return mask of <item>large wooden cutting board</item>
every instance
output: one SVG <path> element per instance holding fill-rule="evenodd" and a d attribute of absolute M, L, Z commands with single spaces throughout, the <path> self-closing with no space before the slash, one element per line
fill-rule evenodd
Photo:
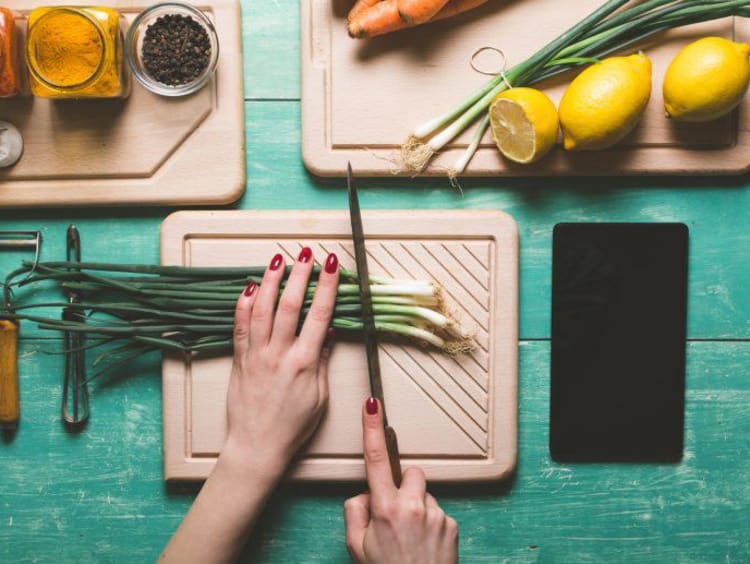
<path fill-rule="evenodd" d="M 201 0 L 196 4 L 212 19 L 219 35 L 220 51 L 217 73 L 209 85 L 196 94 L 179 99 L 162 97 L 149 93 L 136 82 L 127 100 L 73 100 L 55 101 L 27 96 L 0 100 L 0 119 L 15 124 L 23 133 L 25 144 L 24 155 L 14 167 L 0 170 L 0 207 L 134 204 L 157 205 L 227 204 L 239 198 L 245 189 L 245 148 L 241 37 L 239 0 Z M 87 0 L 86 4 L 115 7 L 130 21 L 143 9 L 153 4 L 153 0 Z M 24 15 L 37 6 L 68 5 L 71 0 L 7 0 L 2 4 Z M 16 23 L 23 34 L 28 22 L 23 18 Z"/>
<path fill-rule="evenodd" d="M 500 211 L 371 211 L 363 214 L 371 272 L 402 278 L 433 279 L 443 287 L 450 307 L 467 327 L 476 331 L 477 348 L 473 353 L 455 357 L 398 341 L 381 342 L 380 355 L 389 420 L 397 431 L 404 465 L 420 465 L 432 481 L 471 481 L 496 479 L 507 475 L 515 467 L 517 418 L 518 236 L 514 220 Z M 161 251 L 163 264 L 200 266 L 263 265 L 278 251 L 292 261 L 304 245 L 312 246 L 316 260 L 324 260 L 328 252 L 336 252 L 345 267 L 354 268 L 347 211 L 252 212 L 248 211 L 208 212 L 179 212 L 166 219 L 162 227 Z M 165 357 L 163 368 L 163 393 L 164 471 L 166 479 L 203 479 L 211 472 L 226 435 L 225 403 L 231 358 L 186 359 Z M 356 342 L 338 341 L 330 362 L 330 399 L 327 413 L 316 435 L 290 472 L 290 479 L 312 481 L 363 480 L 360 416 L 362 403 L 369 394 L 364 348 Z"/>
<path fill-rule="evenodd" d="M 303 158 L 309 170 L 322 176 L 343 176 L 347 159 L 361 175 L 388 176 L 399 172 L 397 149 L 415 127 L 457 105 L 490 78 L 471 70 L 470 57 L 480 47 L 493 46 L 505 52 L 509 66 L 520 62 L 601 5 L 604 0 L 489 0 L 485 6 L 453 19 L 365 41 L 348 38 L 345 19 L 351 0 L 301 0 L 301 41 Z M 512 165 L 501 157 L 487 134 L 465 174 L 476 176 L 668 174 L 743 173 L 750 165 L 750 97 L 745 98 L 738 113 L 709 124 L 677 124 L 665 118 L 662 103 L 662 79 L 668 64 L 681 47 L 700 36 L 717 35 L 741 41 L 750 40 L 750 22 L 743 18 L 721 20 L 675 30 L 642 46 L 653 63 L 653 89 L 650 103 L 638 129 L 625 141 L 609 151 L 568 154 L 559 148 L 534 166 Z M 455 164 L 470 140 L 473 129 L 454 140 L 423 174 L 442 177 Z M 568 75 L 539 86 L 557 103 L 572 76 Z M 497 68 L 501 60 L 484 55 L 483 69 Z"/>

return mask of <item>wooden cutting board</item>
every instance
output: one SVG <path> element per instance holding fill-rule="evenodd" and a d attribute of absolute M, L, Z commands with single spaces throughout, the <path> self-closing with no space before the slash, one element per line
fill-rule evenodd
<path fill-rule="evenodd" d="M 392 340 L 379 345 L 388 417 L 398 434 L 404 466 L 420 465 L 434 481 L 472 481 L 497 479 L 508 475 L 516 464 L 517 419 L 518 235 L 514 219 L 499 211 L 375 211 L 363 213 L 371 273 L 434 280 L 444 288 L 450 309 L 476 334 L 477 350 L 456 357 Z M 328 252 L 337 252 L 344 267 L 354 268 L 348 212 L 336 211 L 253 212 L 249 211 L 199 212 L 174 213 L 163 222 L 161 237 L 162 264 L 214 266 L 265 265 L 276 252 L 282 252 L 291 263 L 305 244 L 311 246 L 317 261 L 325 260 Z M 225 401 L 232 358 L 192 359 L 166 357 L 163 366 L 163 395 L 164 473 L 167 480 L 203 479 L 211 472 L 226 435 Z M 364 347 L 356 342 L 337 341 L 330 362 L 330 399 L 327 413 L 315 436 L 291 471 L 290 479 L 309 481 L 363 480 L 364 476 L 360 421 L 361 405 L 369 393 Z"/>
<path fill-rule="evenodd" d="M 213 21 L 219 35 L 220 53 L 216 76 L 208 86 L 192 96 L 177 99 L 156 96 L 134 82 L 131 96 L 125 100 L 75 100 L 55 101 L 27 96 L 0 100 L 0 119 L 15 124 L 23 133 L 25 144 L 24 155 L 14 167 L 0 170 L 0 207 L 133 204 L 150 205 L 230 204 L 241 196 L 245 187 L 245 149 L 240 10 L 239 0 L 201 0 L 199 5 Z M 86 4 L 115 7 L 130 21 L 143 9 L 153 4 L 153 0 L 87 0 Z M 36 6 L 69 5 L 70 0 L 6 0 L 3 5 L 24 15 Z M 25 18 L 16 23 L 24 36 L 27 24 Z"/>
<path fill-rule="evenodd" d="M 399 172 L 398 148 L 416 126 L 449 110 L 467 97 L 490 78 L 471 70 L 470 59 L 479 47 L 492 46 L 504 51 L 509 66 L 520 62 L 601 5 L 602 0 L 491 0 L 485 6 L 450 20 L 364 41 L 348 38 L 345 20 L 351 0 L 302 0 L 301 5 L 301 41 L 303 158 L 309 171 L 322 176 L 343 176 L 348 159 L 360 175 L 389 176 Z M 709 124 L 678 124 L 665 119 L 662 103 L 662 79 L 668 64 L 681 47 L 700 36 L 717 35 L 741 41 L 750 40 L 750 20 L 739 18 L 706 23 L 673 31 L 642 46 L 653 62 L 653 89 L 650 103 L 639 128 L 622 143 L 609 151 L 590 153 L 566 153 L 560 148 L 534 166 L 512 165 L 501 157 L 487 134 L 465 174 L 475 176 L 668 174 L 729 174 L 745 172 L 750 165 L 750 97 L 746 97 L 737 113 Z M 473 129 L 454 140 L 423 174 L 442 177 L 456 162 L 470 140 Z M 539 86 L 557 103 L 571 78 L 570 74 Z M 501 58 L 483 54 L 483 69 L 497 68 Z"/>

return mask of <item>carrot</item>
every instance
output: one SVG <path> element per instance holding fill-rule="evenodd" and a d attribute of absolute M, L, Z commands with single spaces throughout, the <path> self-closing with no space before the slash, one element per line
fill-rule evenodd
<path fill-rule="evenodd" d="M 348 28 L 349 35 L 354 38 L 365 38 L 380 35 L 408 27 L 408 24 L 403 21 L 399 15 L 397 4 L 397 0 L 382 0 L 360 13 L 359 16 L 349 21 Z"/>
<path fill-rule="evenodd" d="M 397 0 L 398 11 L 402 19 L 406 22 L 413 25 L 418 25 L 426 22 L 430 20 L 447 4 L 449 0 Z"/>
<path fill-rule="evenodd" d="M 349 35 L 354 38 L 364 38 L 373 37 L 402 29 L 413 27 L 416 24 L 411 24 L 404 21 L 399 14 L 397 0 L 376 0 L 376 3 L 368 8 L 363 9 L 352 18 L 350 11 L 348 27 Z M 484 4 L 487 0 L 450 0 L 430 21 L 436 21 L 451 17 L 472 9 Z M 361 2 L 366 0 L 359 0 L 352 10 Z"/>
<path fill-rule="evenodd" d="M 347 19 L 348 22 L 351 22 L 364 12 L 379 2 L 381 0 L 357 0 L 355 4 L 351 9 L 348 14 Z"/>
<path fill-rule="evenodd" d="M 434 16 L 431 21 L 436 21 L 452 17 L 480 6 L 487 2 L 487 0 L 450 0 L 443 9 Z"/>

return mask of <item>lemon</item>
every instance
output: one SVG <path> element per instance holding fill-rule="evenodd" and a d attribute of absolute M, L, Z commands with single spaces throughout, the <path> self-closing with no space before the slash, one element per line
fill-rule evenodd
<path fill-rule="evenodd" d="M 516 162 L 526 164 L 535 162 L 549 152 L 556 142 L 559 126 L 557 109 L 548 96 L 539 90 L 525 87 L 511 88 L 499 94 L 490 105 L 489 115 L 493 139 L 504 156 Z"/>
<path fill-rule="evenodd" d="M 574 151 L 604 149 L 614 145 L 634 129 L 647 105 L 651 91 L 651 62 L 644 54 L 636 54 L 632 56 L 607 58 L 587 68 L 574 79 L 564 94 L 559 107 L 560 122 L 563 130 L 565 149 Z"/>
<path fill-rule="evenodd" d="M 707 37 L 689 44 L 680 51 L 669 66 L 664 79 L 663 94 L 665 108 L 669 116 L 677 120 L 692 122 L 700 122 L 716 119 L 732 111 L 739 103 L 747 90 L 750 79 L 750 64 L 747 59 L 750 54 L 750 44 L 736 43 L 720 37 Z"/>

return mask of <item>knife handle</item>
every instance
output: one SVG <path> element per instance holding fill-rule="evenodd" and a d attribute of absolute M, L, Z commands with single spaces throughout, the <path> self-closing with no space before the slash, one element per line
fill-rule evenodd
<path fill-rule="evenodd" d="M 386 445 L 392 477 L 396 487 L 400 487 L 402 479 L 402 474 L 397 437 L 394 429 L 390 426 L 386 426 L 384 430 L 385 434 Z"/>
<path fill-rule="evenodd" d="M 15 428 L 19 420 L 19 389 L 17 355 L 18 331 L 18 323 L 3 318 L 0 322 L 0 428 Z"/>

